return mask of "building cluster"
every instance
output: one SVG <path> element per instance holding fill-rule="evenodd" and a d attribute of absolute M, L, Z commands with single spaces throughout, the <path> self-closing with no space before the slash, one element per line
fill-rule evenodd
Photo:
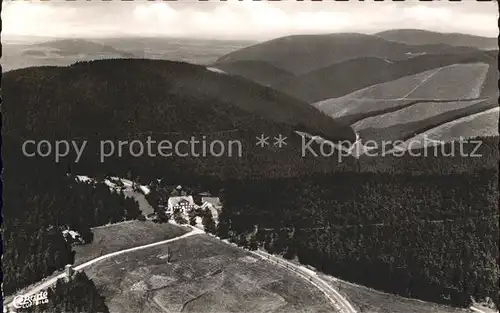
<path fill-rule="evenodd" d="M 211 213 L 214 221 L 218 221 L 219 214 L 222 209 L 222 204 L 219 197 L 215 197 L 206 192 L 199 193 L 195 195 L 190 195 L 183 190 L 181 186 L 177 186 L 174 193 L 171 194 L 165 202 L 159 204 L 160 209 L 163 209 L 165 213 L 171 216 L 179 212 L 183 217 L 187 219 L 192 211 L 202 210 L 201 211 L 209 210 Z"/>

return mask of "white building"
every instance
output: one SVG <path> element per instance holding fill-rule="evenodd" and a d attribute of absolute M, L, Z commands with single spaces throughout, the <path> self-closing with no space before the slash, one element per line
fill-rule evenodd
<path fill-rule="evenodd" d="M 63 236 L 67 242 L 71 243 L 76 243 L 83 244 L 84 242 L 83 238 L 81 236 L 77 231 L 73 231 L 73 230 L 68 229 L 62 231 Z"/>
<path fill-rule="evenodd" d="M 179 209 L 182 214 L 187 214 L 188 212 L 196 207 L 194 200 L 192 196 L 175 196 L 169 198 L 166 213 L 171 214 L 172 214 Z"/>

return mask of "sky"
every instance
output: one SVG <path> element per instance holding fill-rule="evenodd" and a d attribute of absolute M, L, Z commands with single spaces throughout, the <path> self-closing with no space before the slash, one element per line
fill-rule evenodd
<path fill-rule="evenodd" d="M 2 39 L 7 40 L 21 36 L 37 36 L 71 38 L 142 36 L 184 37 L 193 38 L 265 40 L 285 35 L 300 34 L 347 32 L 373 33 L 389 29 L 402 28 L 424 29 L 442 32 L 457 32 L 492 37 L 498 36 L 498 10 L 496 2 L 477 2 L 476 0 L 420 2 L 416 0 L 374 2 L 370 0 L 363 2 L 352 0 L 348 2 L 336 2 L 329 0 L 319 2 L 287 0 L 278 2 L 235 0 L 224 2 L 217 0 L 206 1 L 184 0 L 161 2 L 129 1 L 67 1 L 61 0 L 39 1 L 20 1 L 4 0 L 2 6 Z"/>

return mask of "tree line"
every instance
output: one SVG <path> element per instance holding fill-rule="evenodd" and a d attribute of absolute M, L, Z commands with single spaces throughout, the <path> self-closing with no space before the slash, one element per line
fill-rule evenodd
<path fill-rule="evenodd" d="M 10 166 L 4 170 L 3 176 L 4 182 L 3 191 L 6 196 L 3 200 L 3 281 L 4 292 L 8 295 L 25 286 L 40 280 L 74 261 L 74 253 L 69 242 L 65 240 L 62 231 L 69 228 L 80 233 L 85 244 L 93 241 L 91 227 L 138 218 L 141 214 L 138 204 L 131 198 L 125 198 L 122 193 L 113 191 L 102 182 L 88 183 L 78 181 L 74 175 L 54 173 L 52 168 L 27 161 L 14 168 Z"/>
<path fill-rule="evenodd" d="M 54 287 L 50 287 L 47 291 L 47 302 L 40 304 L 33 304 L 32 306 L 18 310 L 18 312 L 29 313 L 40 313 L 44 312 L 57 313 L 79 313 L 83 312 L 102 313 L 110 313 L 104 298 L 99 292 L 94 282 L 82 271 L 75 273 L 71 280 L 59 279 L 56 283 Z"/>

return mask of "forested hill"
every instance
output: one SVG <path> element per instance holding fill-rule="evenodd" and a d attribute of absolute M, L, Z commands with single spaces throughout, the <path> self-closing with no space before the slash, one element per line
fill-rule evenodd
<path fill-rule="evenodd" d="M 125 174 L 133 167 L 144 176 L 146 171 L 153 172 L 160 169 L 165 175 L 169 169 L 197 173 L 238 176 L 255 175 L 290 176 L 290 171 L 298 173 L 310 171 L 314 160 L 303 160 L 300 154 L 301 138 L 293 132 L 299 129 L 334 140 L 352 140 L 356 137 L 350 127 L 338 126 L 328 117 L 309 105 L 279 92 L 244 79 L 210 71 L 204 67 L 185 63 L 154 60 L 122 60 L 118 59 L 79 63 L 66 68 L 44 67 L 17 70 L 6 73 L 3 84 L 4 106 L 4 137 L 19 154 L 22 141 L 26 139 L 63 140 L 89 140 L 86 152 L 79 164 L 70 164 L 86 173 L 97 170 L 83 167 L 96 165 L 98 161 L 95 149 L 101 140 L 140 140 L 145 144 L 148 134 L 155 140 L 187 140 L 193 135 L 199 138 L 206 136 L 208 140 L 240 140 L 243 145 L 243 158 L 209 158 L 197 160 L 190 158 L 133 158 L 127 155 L 109 160 L 101 169 Z M 287 137 L 287 146 L 277 153 L 273 146 L 273 137 L 280 134 Z M 269 136 L 270 147 L 266 150 L 255 146 L 256 138 L 262 134 Z M 329 159 L 325 166 L 333 167 Z"/>
<path fill-rule="evenodd" d="M 240 49 L 229 53 L 219 58 L 216 63 L 220 64 L 230 62 L 254 60 L 265 61 L 277 67 L 299 75 L 354 58 L 371 57 L 393 60 L 404 60 L 416 55 L 424 54 L 449 53 L 462 53 L 473 52 L 478 49 L 470 47 L 458 47 L 441 44 L 410 45 L 398 42 L 389 41 L 377 36 L 355 33 L 336 33 L 330 34 L 295 35 L 277 38 Z"/>
<path fill-rule="evenodd" d="M 6 126 L 9 130 L 17 120 L 10 120 L 12 113 L 9 107 L 15 104 L 17 109 L 29 110 L 23 115 L 37 114 L 32 118 L 47 118 L 49 123 L 58 123 L 58 119 L 80 119 L 78 123 L 58 125 L 58 132 L 81 132 L 85 125 L 91 120 L 96 131 L 128 131 L 134 127 L 142 130 L 163 131 L 212 131 L 240 125 L 231 125 L 231 118 L 235 118 L 237 124 L 249 124 L 250 115 L 238 118 L 238 114 L 249 113 L 255 118 L 261 118 L 271 122 L 284 124 L 297 129 L 323 135 L 331 139 L 354 139 L 351 128 L 337 127 L 329 118 L 307 104 L 269 88 L 238 78 L 211 71 L 202 66 L 187 63 L 156 60 L 133 60 L 117 59 L 77 63 L 67 68 L 45 67 L 23 69 L 6 73 L 3 86 L 7 107 Z M 125 120 L 131 117 L 139 117 L 135 120 Z M 41 128 L 47 125 L 29 125 Z M 218 112 L 224 109 L 227 113 Z"/>
<path fill-rule="evenodd" d="M 486 37 L 457 33 L 441 33 L 418 29 L 395 29 L 381 32 L 374 34 L 377 36 L 385 39 L 391 41 L 415 45 L 430 44 L 444 44 L 454 46 L 461 46 L 474 47 L 480 49 L 498 49 L 498 43 L 497 38 L 491 37 Z"/>

